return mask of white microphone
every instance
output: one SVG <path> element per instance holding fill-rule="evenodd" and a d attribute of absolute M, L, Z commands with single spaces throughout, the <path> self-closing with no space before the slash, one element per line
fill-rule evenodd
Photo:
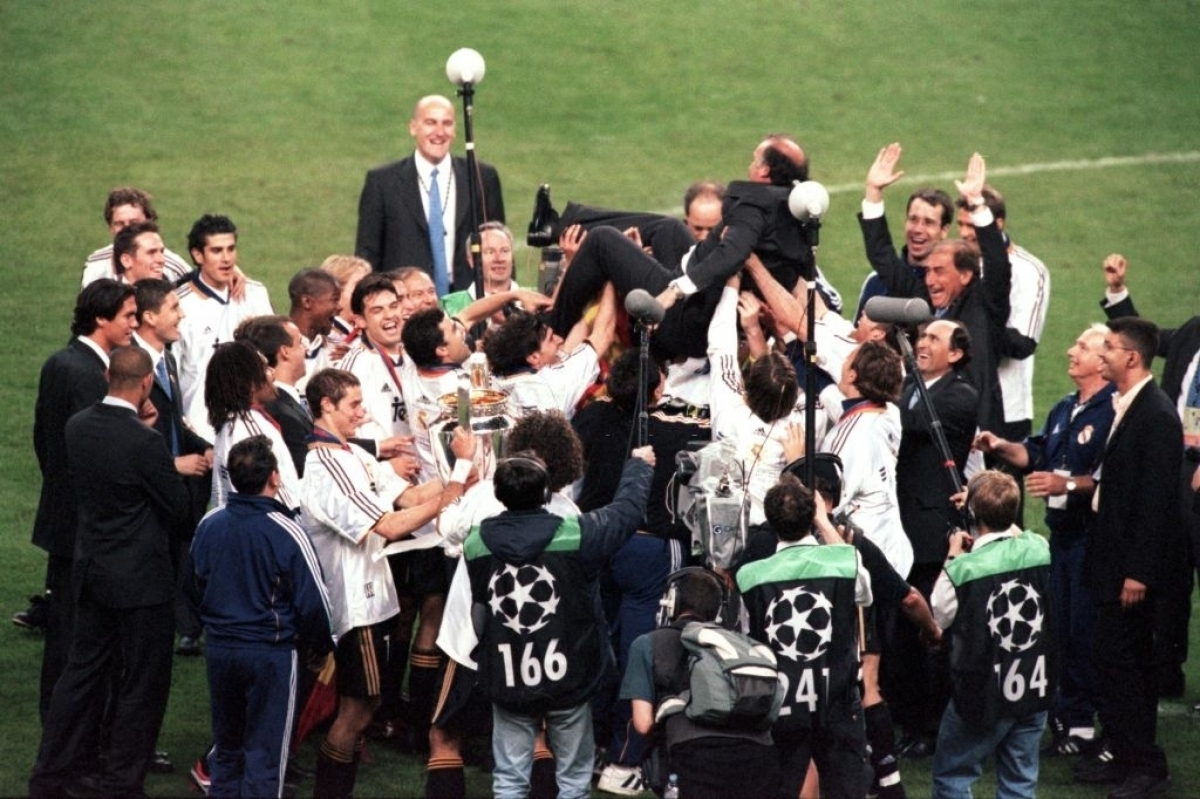
<path fill-rule="evenodd" d="M 820 183 L 816 181 L 796 181 L 789 195 L 788 202 L 789 210 L 794 217 L 802 222 L 811 219 L 820 219 L 828 210 L 830 203 L 830 198 L 827 189 Z"/>

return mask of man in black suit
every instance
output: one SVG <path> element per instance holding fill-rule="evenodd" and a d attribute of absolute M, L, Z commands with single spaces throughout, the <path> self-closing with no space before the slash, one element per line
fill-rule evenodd
<path fill-rule="evenodd" d="M 369 261 L 376 271 L 389 271 L 405 266 L 419 266 L 433 276 L 440 297 L 452 290 L 465 290 L 474 277 L 466 260 L 466 244 L 471 228 L 467 160 L 448 154 L 456 136 L 454 105 L 445 96 L 431 95 L 418 100 L 408 126 L 417 148 L 412 156 L 369 170 L 360 198 L 355 254 Z M 506 221 L 499 176 L 493 166 L 480 162 L 476 185 L 483 217 L 479 222 Z M 443 231 L 440 249 L 431 244 L 430 206 L 435 200 L 441 211 L 431 225 Z M 446 276 L 439 275 L 436 259 L 440 250 L 441 264 L 451 267 Z"/>
<path fill-rule="evenodd" d="M 160 434 L 153 429 L 154 413 L 139 419 L 139 408 L 146 407 L 154 379 L 151 356 L 139 348 L 126 346 L 111 351 L 108 396 L 72 417 L 65 426 L 67 464 L 74 479 L 75 499 L 79 519 L 74 561 L 74 590 L 77 601 L 75 634 L 66 668 L 55 686 L 29 788 L 31 796 L 116 796 L 141 795 L 145 773 L 165 711 L 171 678 L 175 579 L 170 542 L 187 519 L 188 493 Z M 90 774 L 101 717 L 111 690 L 114 708 L 103 772 Z M 120 677 L 114 690 L 112 676 L 118 664 Z"/>
<path fill-rule="evenodd" d="M 183 419 L 182 396 L 179 387 L 177 362 L 168 347 L 179 339 L 179 324 L 183 314 L 172 283 L 162 279 L 144 279 L 135 284 L 138 326 L 133 342 L 151 356 L 155 378 L 149 398 L 158 413 L 155 428 L 165 440 L 172 454 L 177 472 L 183 477 L 189 493 L 189 517 L 184 537 L 173 541 L 173 557 L 180 580 L 191 573 L 190 566 L 184 562 L 188 556 L 192 532 L 206 511 L 211 492 L 212 444 L 192 430 Z M 199 655 L 202 626 L 193 606 L 181 592 L 177 596 L 175 611 L 177 632 L 180 637 L 177 653 L 187 656 Z"/>
<path fill-rule="evenodd" d="M 922 380 L 946 438 L 960 480 L 974 438 L 978 393 L 965 375 L 974 353 L 974 342 L 962 322 L 935 319 L 923 329 L 915 347 L 918 375 L 908 378 L 899 404 L 902 432 L 896 467 L 897 495 L 902 525 L 913 546 L 914 564 L 906 580 L 928 599 L 948 551 L 948 532 L 961 522 L 951 499 L 955 487 L 933 434 L 931 418 L 919 395 L 915 380 Z M 929 659 L 915 625 L 896 614 L 887 624 L 889 639 L 884 645 L 887 656 L 882 659 L 884 691 L 905 734 L 900 743 L 901 751 L 910 756 L 922 756 L 932 751 L 943 709 L 948 698 L 944 660 Z"/>
<path fill-rule="evenodd" d="M 279 425 L 281 434 L 299 476 L 303 477 L 305 461 L 313 431 L 313 418 L 297 386 L 307 373 L 307 361 L 302 332 L 295 322 L 283 315 L 258 316 L 245 321 L 235 330 L 235 340 L 246 340 L 262 354 L 273 373 L 273 384 L 277 390 L 275 398 L 264 405 L 265 410 Z M 378 443 L 370 439 L 350 438 L 351 442 L 361 447 L 373 455 L 377 455 Z M 384 447 L 394 448 L 397 443 L 394 439 L 384 441 Z"/>
<path fill-rule="evenodd" d="M 71 572 L 74 553 L 77 518 L 73 479 L 67 468 L 67 442 L 63 434 L 69 417 L 102 398 L 107 390 L 108 352 L 119 346 L 128 345 L 137 322 L 133 288 L 111 279 L 100 279 L 88 285 L 78 294 L 71 329 L 73 338 L 67 346 L 50 357 L 42 367 L 34 414 L 33 443 L 42 476 L 42 487 L 31 541 L 49 554 L 45 587 L 49 597 L 41 680 L 40 712 L 44 720 L 52 691 L 64 665 L 70 648 L 74 604 L 71 593 Z"/>
<path fill-rule="evenodd" d="M 1190 553 L 1182 550 L 1167 560 L 1174 564 L 1192 564 L 1187 569 L 1176 570 L 1173 580 L 1160 591 L 1158 604 L 1159 626 L 1156 641 L 1160 696 L 1181 697 L 1185 688 L 1182 664 L 1186 660 L 1193 584 L 1191 568 L 1200 565 L 1200 513 L 1196 509 L 1200 500 L 1200 466 L 1184 457 L 1181 470 L 1179 494 L 1180 516 L 1186 535 L 1180 543 L 1190 546 Z M 1184 427 L 1184 448 L 1200 447 L 1200 315 L 1196 315 L 1175 329 L 1160 328 L 1157 355 L 1164 358 L 1161 388 L 1175 406 Z M 1108 318 L 1138 315 L 1125 281 L 1128 264 L 1121 254 L 1111 254 L 1103 262 L 1106 285 L 1105 299 L 1101 304 Z"/>
<path fill-rule="evenodd" d="M 966 375 L 979 393 L 977 420 L 983 430 L 1004 431 L 1003 403 L 997 369 L 1001 356 L 1028 357 L 1037 342 L 1011 340 L 1005 332 L 1010 312 L 1011 267 L 1003 235 L 983 195 L 986 173 L 984 159 L 976 153 L 970 159 L 965 180 L 955 182 L 974 223 L 978 249 L 962 240 L 942 240 L 932 244 L 921 265 L 923 269 L 919 275 L 895 252 L 883 213 L 882 190 L 901 178 L 905 172 L 895 169 L 902 149 L 896 143 L 882 149 L 868 172 L 862 212 L 859 217 L 869 262 L 893 297 L 918 297 L 927 300 L 939 318 L 960 320 L 971 333 L 973 361 Z M 928 230 L 921 240 L 925 244 L 935 235 Z M 906 222 L 906 239 L 912 242 L 910 224 Z"/>
<path fill-rule="evenodd" d="M 707 345 L 707 326 L 718 303 L 725 280 L 740 270 L 750 253 L 756 253 L 771 273 L 789 292 L 812 263 L 812 252 L 800 227 L 788 209 L 788 198 L 794 182 L 808 180 L 808 161 L 803 150 L 793 137 L 773 133 L 756 146 L 746 180 L 729 183 L 722 206 L 722 221 L 692 252 L 680 269 L 657 261 L 615 227 L 597 227 L 588 231 L 565 274 L 557 294 L 551 324 L 557 334 L 565 337 L 606 282 L 613 282 L 619 299 L 637 287 L 652 293 L 668 312 L 651 340 L 657 355 L 668 358 L 680 355 L 705 357 Z"/>
<path fill-rule="evenodd" d="M 1090 783 L 1118 782 L 1122 784 L 1110 797 L 1130 799 L 1163 790 L 1169 783 L 1166 755 L 1156 741 L 1157 677 L 1154 657 L 1155 611 L 1176 538 L 1180 537 L 1177 490 L 1179 479 L 1182 426 L 1171 400 L 1154 382 L 1150 369 L 1158 344 L 1158 329 L 1152 322 L 1132 317 L 1111 319 L 1103 350 L 1103 376 L 1116 385 L 1116 414 L 1097 476 L 1098 482 L 1093 501 L 1098 514 L 1087 560 L 1087 577 L 1097 609 L 1093 638 L 1093 666 L 1102 724 L 1112 750 L 1112 761 L 1084 760 L 1076 770 L 1077 780 Z"/>
<path fill-rule="evenodd" d="M 313 427 L 313 420 L 296 386 L 306 375 L 306 363 L 301 330 L 288 317 L 274 315 L 256 317 L 242 323 L 235 332 L 235 340 L 246 340 L 260 352 L 272 371 L 273 383 L 277 390 L 275 398 L 264 404 L 265 411 L 279 424 L 281 434 L 299 476 L 303 476 L 304 464 Z"/>

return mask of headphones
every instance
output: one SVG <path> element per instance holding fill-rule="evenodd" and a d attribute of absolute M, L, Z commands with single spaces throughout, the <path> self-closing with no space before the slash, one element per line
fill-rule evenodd
<path fill-rule="evenodd" d="M 729 595 L 728 587 L 714 572 L 704 566 L 689 566 L 678 570 L 670 574 L 667 579 L 665 592 L 659 603 L 659 611 L 657 615 L 657 627 L 665 627 L 671 624 L 676 614 L 678 597 L 678 586 L 685 579 L 691 576 L 695 576 L 710 580 L 720 599 L 720 606 L 717 617 L 711 621 L 725 626 L 724 618 Z"/>
<path fill-rule="evenodd" d="M 502 459 L 497 465 L 497 468 L 507 463 L 518 464 L 523 466 L 532 468 L 540 474 L 543 488 L 542 504 L 545 505 L 550 503 L 553 493 L 550 487 L 550 478 L 547 470 L 543 463 L 530 457 L 516 456 Z"/>
<path fill-rule="evenodd" d="M 973 510 L 973 504 L 980 485 L 987 483 L 1000 478 L 996 474 L 989 471 L 985 471 L 980 473 L 968 482 L 967 493 L 963 508 L 963 516 L 969 532 L 973 533 L 977 525 L 977 520 Z"/>

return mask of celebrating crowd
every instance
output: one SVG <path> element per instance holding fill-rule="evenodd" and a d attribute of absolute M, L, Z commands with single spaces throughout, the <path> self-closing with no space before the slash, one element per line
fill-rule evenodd
<path fill-rule="evenodd" d="M 517 285 L 498 170 L 451 155 L 457 117 L 446 97 L 419 99 L 408 122 L 414 153 L 366 173 L 354 255 L 334 255 L 290 278 L 285 316 L 240 259 L 238 228 L 228 216 L 205 213 L 190 227 L 186 259 L 165 248 L 149 193 L 115 188 L 103 208 L 112 243 L 86 258 L 68 344 L 42 367 L 33 438 L 43 481 L 32 541 L 48 553 L 45 590 L 14 622 L 43 628 L 42 737 L 28 787 L 32 796 L 140 796 L 147 771 L 173 768 L 156 744 L 169 695 L 173 654 L 206 658 L 213 740 L 189 774 L 209 796 L 282 796 L 310 778 L 314 797 L 350 797 L 368 745 L 387 741 L 427 757 L 425 796 L 463 797 L 473 741 L 484 739 L 496 797 L 582 796 L 663 791 L 667 773 L 681 796 L 904 797 L 903 760 L 931 757 L 934 797 L 965 797 L 992 757 L 1000 796 L 1033 796 L 1041 756 L 1074 756 L 1074 778 L 1128 799 L 1163 791 L 1171 778 L 1155 730 L 1159 696 L 1182 696 L 1200 482 L 1200 317 L 1161 330 L 1134 310 L 1121 255 L 1102 260 L 1104 323 L 1084 328 L 1066 354 L 1071 391 L 1042 418 L 1033 408 L 1033 367 L 1050 299 L 1050 270 L 1011 238 L 1006 203 L 975 154 L 953 192 L 923 187 L 907 197 L 898 251 L 885 212 L 884 191 L 902 177 L 900 144 L 885 145 L 868 168 L 859 220 L 869 269 L 854 310 L 819 270 L 812 222 L 793 217 L 788 196 L 811 168 L 799 141 L 779 132 L 754 143 L 746 180 L 696 183 L 684 195 L 684 218 L 573 203 L 556 212 L 547 185 L 538 189 L 527 241 L 561 263 L 556 280 L 532 292 Z M 701 711 L 697 668 L 705 636 L 748 636 L 778 688 L 774 706 L 751 721 Z M 919 322 L 874 297 L 925 299 L 929 317 Z M 307 735 L 319 736 L 315 775 L 301 768 L 294 753 Z M 1048 539 L 1023 528 L 1044 507 Z M 1150 374 L 1155 356 L 1166 358 L 1161 387 Z"/>

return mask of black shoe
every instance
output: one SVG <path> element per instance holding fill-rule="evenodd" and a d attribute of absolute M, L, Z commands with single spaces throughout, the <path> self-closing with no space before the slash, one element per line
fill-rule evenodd
<path fill-rule="evenodd" d="M 1130 774 L 1121 784 L 1118 788 L 1108 794 L 1108 799 L 1141 799 L 1164 791 L 1172 785 L 1169 776 L 1158 777 L 1145 774 Z"/>
<path fill-rule="evenodd" d="M 15 613 L 11 618 L 12 622 L 19 627 L 31 630 L 44 630 L 47 625 L 47 604 L 44 595 L 35 595 L 30 597 L 30 605 L 26 610 Z"/>
<path fill-rule="evenodd" d="M 1185 693 L 1185 677 L 1180 667 L 1173 667 L 1158 675 L 1158 699 L 1181 699 Z"/>
<path fill-rule="evenodd" d="M 151 773 L 164 774 L 173 773 L 174 766 L 167 752 L 155 750 L 147 764 L 147 771 Z"/>
<path fill-rule="evenodd" d="M 1114 758 L 1111 748 L 1106 739 L 1101 738 L 1090 743 L 1083 753 L 1083 757 L 1072 766 L 1072 770 L 1076 775 L 1087 772 L 1099 770 L 1111 764 Z"/>
<path fill-rule="evenodd" d="M 315 775 L 315 771 L 306 768 L 302 766 L 293 758 L 289 758 L 285 774 L 285 781 L 289 783 L 298 783 L 310 779 Z"/>
<path fill-rule="evenodd" d="M 533 215 L 528 228 L 527 239 L 528 246 L 540 248 L 550 246 L 556 243 L 554 231 L 559 221 L 559 214 L 552 206 L 549 184 L 543 184 L 539 187 L 536 197 Z"/>
<path fill-rule="evenodd" d="M 94 775 L 88 775 L 68 784 L 65 789 L 65 794 L 74 799 L 123 799 L 139 799 L 146 796 L 144 790 L 125 792 L 114 791 L 112 787 L 104 784 L 101 777 Z"/>
<path fill-rule="evenodd" d="M 921 739 L 914 742 L 903 754 L 903 758 L 916 760 L 927 758 L 933 755 L 935 750 L 934 742 L 930 739 Z"/>
<path fill-rule="evenodd" d="M 182 656 L 197 656 L 203 653 L 197 636 L 185 635 L 180 637 L 175 653 Z"/>
<path fill-rule="evenodd" d="M 1096 768 L 1082 770 L 1074 769 L 1074 780 L 1079 783 L 1088 784 L 1120 784 L 1125 781 L 1127 775 L 1124 767 L 1114 762 L 1108 762 Z"/>

